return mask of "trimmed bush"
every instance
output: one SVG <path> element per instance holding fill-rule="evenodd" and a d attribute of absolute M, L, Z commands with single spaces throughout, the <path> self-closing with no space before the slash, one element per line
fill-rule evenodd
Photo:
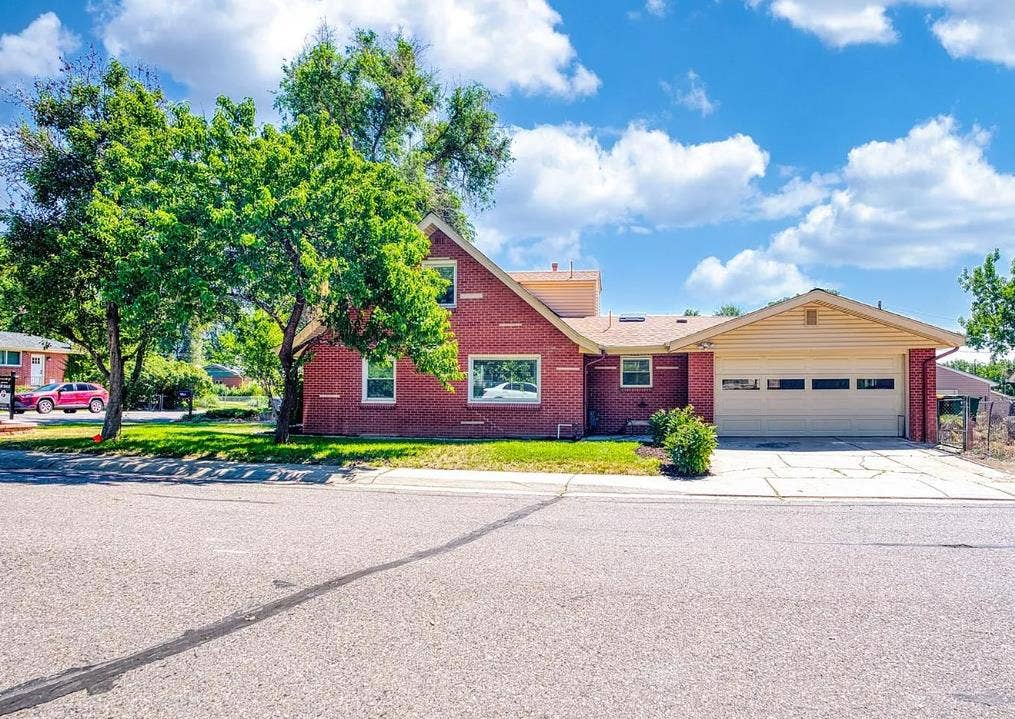
<path fill-rule="evenodd" d="M 697 417 L 691 405 L 683 408 L 661 409 L 652 414 L 649 419 L 649 426 L 653 444 L 657 446 L 663 445 L 665 439 L 679 427 Z"/>
<path fill-rule="evenodd" d="M 710 468 L 712 455 L 717 446 L 717 437 L 714 426 L 695 416 L 675 428 L 665 439 L 663 445 L 678 473 L 687 476 L 695 476 L 707 474 Z"/>
<path fill-rule="evenodd" d="M 247 419 L 258 419 L 263 410 L 252 408 L 232 407 L 230 408 L 219 408 L 207 410 L 203 415 L 203 419 L 214 420 Z"/>

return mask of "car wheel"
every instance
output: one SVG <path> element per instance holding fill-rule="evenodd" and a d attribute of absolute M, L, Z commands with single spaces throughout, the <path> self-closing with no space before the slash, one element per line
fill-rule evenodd
<path fill-rule="evenodd" d="M 102 412 L 104 408 L 104 404 L 101 399 L 95 398 L 90 401 L 88 407 L 90 412 L 94 414 Z"/>
<path fill-rule="evenodd" d="M 54 403 L 49 399 L 42 399 L 37 402 L 36 409 L 39 414 L 47 414 L 51 412 L 54 408 Z"/>

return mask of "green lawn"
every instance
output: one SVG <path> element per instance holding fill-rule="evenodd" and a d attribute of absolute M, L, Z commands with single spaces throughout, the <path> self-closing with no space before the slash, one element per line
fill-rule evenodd
<path fill-rule="evenodd" d="M 76 452 L 144 456 L 245 461 L 458 469 L 535 471 L 655 475 L 660 473 L 660 460 L 637 455 L 638 442 L 629 441 L 570 442 L 566 441 L 512 440 L 457 441 L 336 437 L 295 437 L 286 445 L 274 445 L 267 425 L 202 423 L 126 425 L 120 439 L 96 445 L 91 438 L 98 431 L 98 426 L 50 426 L 0 438 L 0 449 L 25 449 L 54 452 Z"/>

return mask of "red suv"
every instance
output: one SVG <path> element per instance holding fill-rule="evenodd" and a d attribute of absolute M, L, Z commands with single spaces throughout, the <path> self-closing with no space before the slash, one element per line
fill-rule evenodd
<path fill-rule="evenodd" d="M 93 413 L 102 412 L 108 400 L 108 392 L 98 385 L 87 383 L 52 383 L 27 392 L 15 394 L 15 410 L 22 411 L 34 408 L 39 414 L 47 414 L 57 408 L 69 413 L 86 408 Z"/>

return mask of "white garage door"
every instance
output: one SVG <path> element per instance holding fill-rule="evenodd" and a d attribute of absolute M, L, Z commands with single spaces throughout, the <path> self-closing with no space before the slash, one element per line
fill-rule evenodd
<path fill-rule="evenodd" d="M 716 423 L 720 436 L 831 436 L 899 436 L 904 433 L 905 395 L 904 357 L 898 356 L 872 357 L 716 357 Z"/>

